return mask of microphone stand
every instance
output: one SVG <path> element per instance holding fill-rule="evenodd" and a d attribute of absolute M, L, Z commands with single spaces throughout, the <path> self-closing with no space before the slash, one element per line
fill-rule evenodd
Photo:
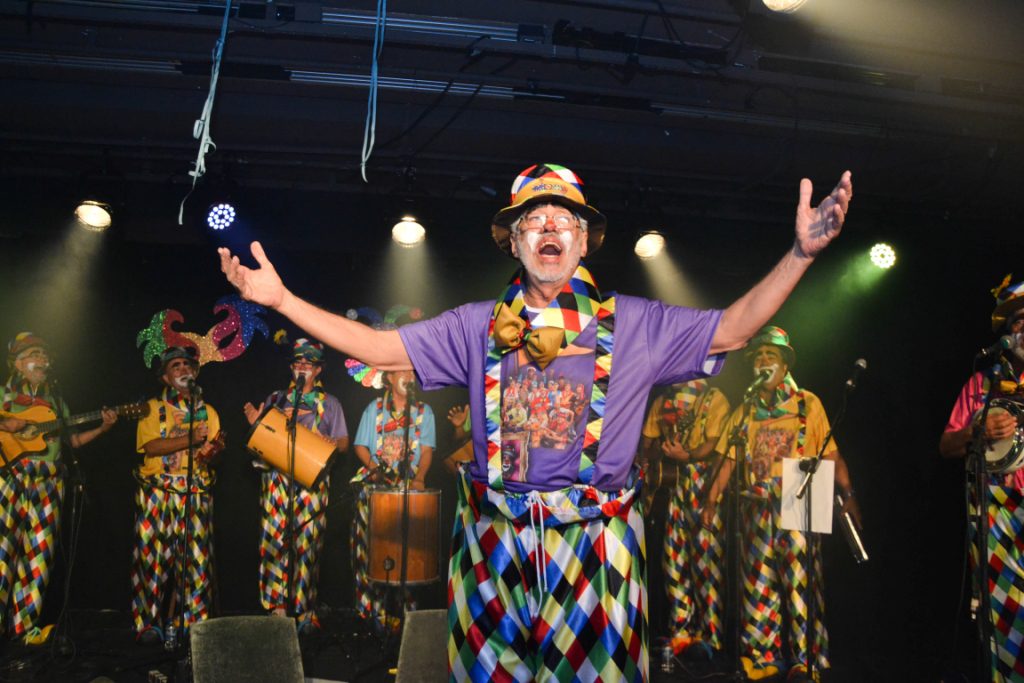
<path fill-rule="evenodd" d="M 400 522 L 401 560 L 399 571 L 399 592 L 398 601 L 401 608 L 399 619 L 404 627 L 404 612 L 407 583 L 408 542 L 409 524 L 409 483 L 411 475 L 411 459 L 412 455 L 410 446 L 411 432 L 411 405 L 414 400 L 414 393 L 410 385 L 406 385 L 406 400 L 403 412 L 404 431 L 403 450 L 400 461 L 401 473 L 402 480 L 401 485 L 402 506 Z M 382 655 L 385 659 L 390 646 L 391 630 L 388 626 L 388 602 L 385 598 L 384 605 L 384 639 L 382 643 Z M 385 568 L 388 573 L 385 577 L 385 586 L 390 588 L 390 568 L 385 564 Z M 387 405 L 383 405 L 383 409 L 387 410 Z M 385 563 L 390 559 L 386 558 Z"/>
<path fill-rule="evenodd" d="M 987 445 L 983 433 L 996 380 L 994 373 L 991 373 L 988 389 L 985 394 L 980 418 L 973 425 L 971 438 L 967 448 L 967 472 L 973 472 L 974 480 L 973 484 L 976 507 L 975 516 L 977 562 L 975 572 L 978 592 L 979 606 L 976 618 L 979 639 L 978 646 L 979 681 L 988 680 L 992 674 L 992 645 L 991 598 L 988 586 L 989 582 L 987 541 L 990 530 L 988 515 L 988 477 L 985 453 Z M 971 485 L 968 481 L 967 485 L 969 494 Z M 974 365 L 977 373 L 977 358 Z"/>
<path fill-rule="evenodd" d="M 64 554 L 66 570 L 61 608 L 55 628 L 55 637 L 52 645 L 59 655 L 66 656 L 73 654 L 75 648 L 70 634 L 71 628 L 69 607 L 72 573 L 77 550 L 85 501 L 85 481 L 66 426 L 63 413 L 66 405 L 58 381 L 54 378 L 48 379 L 56 410 L 59 416 L 59 438 L 63 452 L 68 454 L 68 467 L 62 475 L 70 492 L 70 504 L 66 509 L 69 520 L 64 523 L 69 527 L 68 544 Z"/>
<path fill-rule="evenodd" d="M 412 405 L 415 400 L 415 394 L 411 383 L 406 385 L 406 404 L 404 414 L 405 430 L 402 461 L 403 470 L 402 495 L 401 546 L 400 592 L 399 599 L 402 607 L 400 619 L 404 627 L 404 612 L 408 573 L 408 540 L 410 521 L 409 488 L 412 465 L 411 437 Z"/>
<path fill-rule="evenodd" d="M 178 625 L 177 636 L 174 646 L 178 656 L 176 681 L 191 681 L 191 660 L 190 637 L 186 637 L 185 622 L 186 606 L 188 602 L 186 595 L 187 582 L 186 578 L 187 564 L 192 536 L 190 527 L 193 504 L 193 489 L 196 445 L 194 431 L 197 396 L 202 390 L 194 382 L 190 382 L 189 394 L 187 402 L 189 413 L 187 443 L 187 461 L 184 512 L 184 538 L 178 553 L 178 579 L 179 589 L 177 597 Z"/>
<path fill-rule="evenodd" d="M 812 497 L 813 479 L 824 457 L 825 452 L 835 430 L 842 422 L 845 416 L 849 396 L 856 386 L 849 380 L 845 386 L 840 407 L 823 440 L 818 452 L 813 458 L 800 460 L 799 466 L 804 476 L 795 494 L 797 500 L 803 499 L 805 503 L 805 513 L 807 548 L 807 584 L 804 591 L 808 614 L 806 630 L 807 646 L 806 652 L 808 677 L 813 681 L 817 663 L 817 655 L 815 651 L 815 620 L 817 616 L 815 593 L 816 552 L 820 542 L 820 534 L 813 531 L 812 518 Z"/>
<path fill-rule="evenodd" d="M 751 408 L 756 392 L 756 387 L 765 382 L 759 377 L 745 392 L 741 408 L 741 420 L 732 428 L 728 441 L 727 453 L 719 459 L 708 481 L 713 484 L 728 457 L 728 451 L 732 452 L 735 465 L 729 481 L 731 528 L 732 547 L 729 553 L 730 580 L 728 584 L 729 600 L 733 611 L 732 634 L 732 671 L 727 675 L 726 680 L 739 681 L 747 681 L 747 677 L 741 663 L 741 625 L 743 621 L 742 571 L 743 535 L 741 512 L 740 508 L 741 488 L 740 481 L 747 481 L 746 458 L 746 440 L 743 436 L 745 427 L 751 416 Z"/>
<path fill-rule="evenodd" d="M 295 500 L 296 494 L 295 471 L 295 458 L 297 438 L 297 422 L 299 409 L 300 383 L 296 378 L 295 387 L 291 398 L 292 412 L 287 424 L 288 438 L 287 446 L 288 450 L 287 458 L 288 466 L 288 508 L 286 517 L 288 531 L 286 536 L 287 540 L 287 563 L 285 579 L 286 583 L 285 587 L 286 615 L 292 618 L 296 616 L 293 597 L 294 593 L 295 559 Z M 306 381 L 305 373 L 300 373 L 303 389 Z"/>

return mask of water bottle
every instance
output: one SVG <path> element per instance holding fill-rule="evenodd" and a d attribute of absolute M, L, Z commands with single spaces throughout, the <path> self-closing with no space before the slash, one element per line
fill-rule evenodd
<path fill-rule="evenodd" d="M 166 627 L 165 633 L 164 646 L 164 650 L 170 651 L 174 650 L 176 646 L 176 627 L 173 623 Z"/>
<path fill-rule="evenodd" d="M 674 665 L 673 661 L 674 655 L 673 649 L 670 640 L 662 648 L 660 654 L 660 671 L 667 673 L 671 673 L 674 669 Z"/>

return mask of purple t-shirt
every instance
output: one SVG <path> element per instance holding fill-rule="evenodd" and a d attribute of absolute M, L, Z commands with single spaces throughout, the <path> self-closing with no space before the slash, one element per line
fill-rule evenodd
<path fill-rule="evenodd" d="M 600 447 L 591 484 L 602 491 L 615 491 L 625 486 L 640 435 L 648 395 L 652 386 L 678 383 L 719 373 L 725 354 L 708 357 L 708 351 L 722 312 L 717 310 L 702 311 L 619 294 L 616 303 L 613 361 Z M 593 354 L 557 357 L 543 372 L 533 362 L 516 366 L 516 354 L 508 353 L 503 361 L 502 386 L 503 454 L 505 487 L 510 491 L 555 490 L 576 484 L 594 368 Z M 475 480 L 487 482 L 484 376 L 488 327 L 494 301 L 466 304 L 428 320 L 406 325 L 398 330 L 421 384 L 426 391 L 449 386 L 468 387 L 475 457 L 469 471 Z M 573 344 L 593 348 L 597 323 L 595 318 Z M 577 399 L 581 382 L 584 406 Z"/>

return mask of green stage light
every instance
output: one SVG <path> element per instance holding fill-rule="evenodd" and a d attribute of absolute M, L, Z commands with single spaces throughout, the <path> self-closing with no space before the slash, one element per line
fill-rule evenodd
<path fill-rule="evenodd" d="M 871 248 L 870 253 L 871 262 L 877 267 L 883 269 L 889 269 L 896 263 L 896 254 L 893 248 L 887 244 L 883 243 L 878 243 Z"/>

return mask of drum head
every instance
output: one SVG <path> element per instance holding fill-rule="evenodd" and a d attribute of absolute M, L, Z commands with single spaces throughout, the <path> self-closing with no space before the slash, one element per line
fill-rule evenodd
<path fill-rule="evenodd" d="M 1013 435 L 1005 439 L 989 442 L 985 453 L 987 470 L 992 473 L 1001 474 L 1011 473 L 1024 466 L 1024 428 L 1019 426 Z M 1019 424 L 1024 411 L 1024 406 L 1014 401 L 998 398 L 992 400 L 989 409 L 989 414 L 1009 414 L 1016 418 Z"/>

